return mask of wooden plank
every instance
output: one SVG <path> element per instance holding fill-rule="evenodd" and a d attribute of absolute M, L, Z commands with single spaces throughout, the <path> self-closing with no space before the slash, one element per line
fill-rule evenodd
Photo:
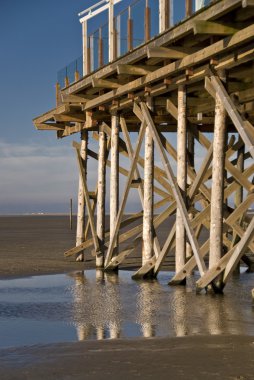
<path fill-rule="evenodd" d="M 108 80 L 103 79 L 99 79 L 93 78 L 92 81 L 92 85 L 94 88 L 98 88 L 115 89 L 121 87 L 121 84 Z"/>
<path fill-rule="evenodd" d="M 90 101 L 90 97 L 79 95 L 69 95 L 62 92 L 61 91 L 61 96 L 63 104 L 64 103 L 70 103 L 81 104 L 85 104 L 89 99 Z"/>
<path fill-rule="evenodd" d="M 166 105 L 166 109 L 168 113 L 169 112 L 177 121 L 178 117 L 178 109 L 172 101 L 171 99 L 167 99 Z"/>
<path fill-rule="evenodd" d="M 140 65 L 132 65 L 124 64 L 121 64 L 117 65 L 117 74 L 120 75 L 122 74 L 127 75 L 141 76 L 146 75 L 158 69 L 159 68 L 158 66 Z"/>
<path fill-rule="evenodd" d="M 52 124 L 46 123 L 34 123 L 35 126 L 37 130 L 46 130 L 51 131 L 49 130 L 56 131 L 63 131 L 65 127 L 65 125 L 63 124 L 54 123 L 56 124 L 50 123 Z"/>
<path fill-rule="evenodd" d="M 183 51 L 183 48 L 178 47 L 180 48 L 175 47 L 171 48 L 161 47 L 148 47 L 147 52 L 147 56 L 149 59 L 152 58 L 158 58 L 177 59 L 181 59 L 187 56 L 190 52 L 188 53 Z M 193 54 L 193 49 L 192 52 Z"/>
<path fill-rule="evenodd" d="M 202 20 L 194 20 L 193 25 L 194 36 L 195 35 L 199 34 L 220 35 L 232 35 L 239 31 L 238 30 L 238 29 L 231 27 L 228 26 L 220 23 Z"/>
<path fill-rule="evenodd" d="M 206 271 L 206 266 L 203 259 L 200 254 L 198 243 L 195 236 L 194 232 L 190 224 L 188 217 L 188 213 L 186 207 L 182 198 L 181 192 L 178 186 L 171 167 L 164 149 L 157 131 L 150 114 L 148 108 L 142 101 L 141 105 L 141 109 L 145 119 L 151 130 L 154 139 L 157 146 L 166 172 L 169 180 L 171 184 L 173 193 L 179 209 L 181 213 L 186 230 L 189 240 L 193 250 L 194 255 L 196 259 L 199 270 L 201 275 Z"/>

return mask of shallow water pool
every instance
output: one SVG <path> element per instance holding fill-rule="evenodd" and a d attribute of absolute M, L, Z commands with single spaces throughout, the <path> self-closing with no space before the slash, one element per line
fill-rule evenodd
<path fill-rule="evenodd" d="M 195 276 L 189 278 L 186 287 L 169 287 L 168 282 L 173 273 L 161 272 L 157 280 L 136 282 L 131 279 L 132 272 L 122 271 L 118 274 L 107 274 L 100 271 L 89 270 L 65 275 L 50 275 L 0 281 L 0 347 L 6 347 L 63 342 L 90 339 L 104 339 L 160 336 L 160 337 L 209 334 L 235 334 L 254 335 L 254 310 L 251 297 L 251 290 L 254 286 L 254 274 L 242 273 L 240 277 L 234 278 L 227 285 L 224 295 L 196 294 L 195 289 Z"/>

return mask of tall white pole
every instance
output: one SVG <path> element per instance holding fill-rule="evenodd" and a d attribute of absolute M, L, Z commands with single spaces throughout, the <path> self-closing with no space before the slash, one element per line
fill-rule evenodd
<path fill-rule="evenodd" d="M 108 17 L 108 29 L 109 37 L 108 35 L 109 43 L 109 62 L 112 62 L 114 59 L 114 0 L 109 0 Z"/>

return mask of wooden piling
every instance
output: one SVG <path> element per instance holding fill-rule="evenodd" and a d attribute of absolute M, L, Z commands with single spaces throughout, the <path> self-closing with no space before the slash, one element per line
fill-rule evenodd
<path fill-rule="evenodd" d="M 186 108 L 186 90 L 185 86 L 179 86 L 178 91 L 178 113 L 177 136 L 177 182 L 182 194 L 184 201 L 185 197 L 187 176 L 187 135 Z M 186 258 L 186 235 L 184 225 L 181 214 L 179 208 L 177 208 L 176 217 L 176 236 L 175 259 L 175 264 L 176 272 L 180 271 L 185 264 Z"/>
<path fill-rule="evenodd" d="M 113 239 L 114 230 L 117 218 L 118 211 L 119 205 L 119 117 L 116 115 L 112 115 L 111 118 L 111 161 L 110 184 L 110 239 Z M 117 240 L 112 257 L 116 256 L 118 253 L 118 242 Z"/>
<path fill-rule="evenodd" d="M 145 155 L 144 178 L 144 200 L 143 223 L 143 238 L 142 261 L 142 265 L 145 265 L 152 258 L 153 254 L 153 242 L 154 238 L 153 233 L 153 188 L 154 166 L 154 144 L 152 136 L 149 128 L 147 125 L 145 135 Z"/>
<path fill-rule="evenodd" d="M 223 240 L 222 236 L 223 232 L 223 208 L 224 190 L 225 156 L 226 121 L 226 112 L 222 102 L 218 95 L 216 93 L 215 106 L 214 135 L 213 150 L 212 182 L 211 195 L 211 209 L 210 232 L 210 245 L 209 268 L 215 266 L 222 256 L 223 252 Z"/>
<path fill-rule="evenodd" d="M 101 269 L 104 265 L 104 251 L 105 229 L 105 207 L 106 185 L 106 135 L 101 126 L 100 128 L 99 135 L 99 141 L 98 164 L 98 185 L 97 190 L 98 188 L 97 197 L 97 234 L 101 248 L 100 253 L 96 255 L 96 267 Z"/>
<path fill-rule="evenodd" d="M 84 193 L 81 176 L 79 176 L 78 202 L 77 217 L 76 243 L 76 247 L 83 243 L 84 239 L 85 216 L 85 208 Z M 85 177 L 86 179 L 87 169 L 87 159 L 88 137 L 88 132 L 86 131 L 82 131 L 81 134 L 81 140 L 80 155 L 82 159 L 83 169 L 84 169 Z M 84 253 L 82 252 L 76 255 L 76 261 L 83 261 L 84 259 Z"/>

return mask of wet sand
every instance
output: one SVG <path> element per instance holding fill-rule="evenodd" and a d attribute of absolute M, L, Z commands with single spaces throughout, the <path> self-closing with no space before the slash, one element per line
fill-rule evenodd
<path fill-rule="evenodd" d="M 20 276 L 26 276 L 44 274 L 49 274 L 64 273 L 77 270 L 81 270 L 94 268 L 94 259 L 91 255 L 89 250 L 86 251 L 85 258 L 85 263 L 77 263 L 74 256 L 66 258 L 64 256 L 64 252 L 75 246 L 75 231 L 76 229 L 75 218 L 73 218 L 73 230 L 69 229 L 69 218 L 67 215 L 63 216 L 32 215 L 30 216 L 16 216 L 0 217 L 0 278 L 6 278 Z M 141 266 L 141 245 L 139 245 L 135 251 L 123 263 L 122 268 L 136 268 Z M 162 225 L 159 232 L 160 238 L 162 242 L 166 239 L 168 231 L 173 221 L 170 221 L 170 226 L 167 222 Z M 173 258 L 167 258 L 164 268 L 172 268 Z M 106 219 L 106 228 L 109 224 L 109 216 Z M 131 228 L 139 224 L 140 221 L 132 224 Z"/>
<path fill-rule="evenodd" d="M 159 338 L 79 342 L 6 349 L 0 349 L 0 380 L 27 379 L 112 379 L 154 378 L 163 379 L 230 379 L 237 380 L 254 379 L 254 336 L 189 336 L 178 338 Z M 70 232 L 68 216 L 29 216 L 25 217 L 0 217 L 0 279 L 40 274 L 61 273 L 94 267 L 94 260 L 90 258 L 84 263 L 76 263 L 74 258 L 64 259 L 63 252 L 75 245 L 75 228 Z M 138 265 L 138 249 L 125 266 Z M 167 230 L 162 228 L 160 233 L 165 234 Z M 166 265 L 172 265 L 170 259 Z"/>
<path fill-rule="evenodd" d="M 254 337 L 224 336 L 212 336 L 208 337 L 196 336 L 190 337 L 163 339 L 144 339 L 99 341 L 91 341 L 43 346 L 35 346 L 24 348 L 0 350 L 1 374 L 1 380 L 11 380 L 15 379 L 24 380 L 30 379 L 45 380 L 54 380 L 58 379 L 65 380 L 81 380 L 85 379 L 98 380 L 109 379 L 113 380 L 124 379 L 148 379 L 201 380 L 254 380 Z"/>

